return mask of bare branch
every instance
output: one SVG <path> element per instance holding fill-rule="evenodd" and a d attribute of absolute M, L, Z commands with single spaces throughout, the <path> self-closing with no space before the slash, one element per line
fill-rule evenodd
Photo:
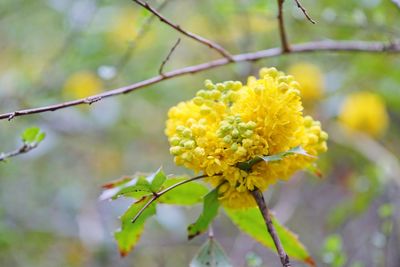
<path fill-rule="evenodd" d="M 38 144 L 36 143 L 32 144 L 25 144 L 18 149 L 14 151 L 6 153 L 0 153 L 0 162 L 4 161 L 9 158 L 17 156 L 21 154 L 22 154 L 26 153 L 32 150 L 38 146 Z"/>
<path fill-rule="evenodd" d="M 115 76 L 114 79 L 118 76 L 129 61 L 132 55 L 137 44 L 146 34 L 150 28 L 151 23 L 153 22 L 155 18 L 158 18 L 153 14 L 151 14 L 141 25 L 134 40 L 130 41 L 129 45 L 124 53 L 118 61 L 115 67 L 117 71 Z M 156 9 L 160 11 L 165 8 L 170 1 L 166 0 L 164 0 Z"/>
<path fill-rule="evenodd" d="M 313 24 L 317 23 L 309 16 L 309 15 L 306 10 L 302 5 L 300 1 L 301 0 L 294 0 L 297 6 L 303 13 L 308 20 Z"/>
<path fill-rule="evenodd" d="M 184 35 L 197 41 L 205 45 L 210 48 L 215 50 L 224 57 L 228 59 L 229 61 L 233 61 L 232 55 L 227 51 L 220 45 L 214 42 L 196 34 L 190 32 L 183 29 L 178 25 L 173 23 L 167 19 L 156 10 L 149 5 L 148 3 L 140 1 L 141 0 L 132 0 L 136 3 L 145 8 L 156 16 L 163 22 L 176 30 Z"/>
<path fill-rule="evenodd" d="M 284 23 L 283 10 L 283 6 L 284 0 L 277 0 L 278 4 L 278 17 L 277 15 L 279 27 L 279 31 L 281 42 L 282 49 L 283 53 L 287 53 L 290 52 L 290 48 L 288 43 L 285 28 Z"/>
<path fill-rule="evenodd" d="M 212 61 L 179 69 L 164 73 L 163 77 L 160 75 L 127 86 L 108 91 L 95 95 L 89 97 L 36 108 L 26 109 L 0 114 L 0 120 L 8 119 L 32 114 L 48 112 L 84 104 L 93 103 L 93 99 L 97 100 L 129 93 L 138 89 L 146 87 L 175 77 L 192 74 L 226 65 L 232 62 L 225 58 Z M 385 42 L 346 41 L 345 41 L 318 41 L 293 45 L 289 54 L 303 53 L 326 52 L 359 52 L 380 53 L 385 52 L 396 53 L 400 53 L 400 42 L 393 42 L 389 43 Z M 232 57 L 235 63 L 251 61 L 256 61 L 265 58 L 275 57 L 284 54 L 281 48 L 273 48 L 250 53 L 239 54 Z"/>
<path fill-rule="evenodd" d="M 184 184 L 200 179 L 201 179 L 209 176 L 206 175 L 200 175 L 180 182 L 173 185 L 157 193 L 154 193 L 152 197 L 139 211 L 132 220 L 132 223 L 134 223 L 145 210 L 155 201 L 160 197 L 171 190 Z"/>
<path fill-rule="evenodd" d="M 174 45 L 170 50 L 167 56 L 162 63 L 159 69 L 159 75 L 164 76 L 163 71 L 163 69 L 166 63 L 167 63 L 170 58 L 170 57 L 176 48 L 179 44 L 181 39 L 179 37 L 178 39 Z"/>
<path fill-rule="evenodd" d="M 258 206 L 266 224 L 268 231 L 271 236 L 273 240 L 279 256 L 283 267 L 289 267 L 291 266 L 288 255 L 285 252 L 281 242 L 272 222 L 271 216 L 265 201 L 262 192 L 258 189 L 256 189 L 252 191 L 251 192 Z"/>

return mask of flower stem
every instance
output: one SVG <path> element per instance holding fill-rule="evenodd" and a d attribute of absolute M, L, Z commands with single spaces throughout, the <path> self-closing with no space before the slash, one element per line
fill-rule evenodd
<path fill-rule="evenodd" d="M 281 261 L 283 267 L 291 267 L 290 261 L 288 256 L 284 250 L 284 249 L 277 233 L 272 222 L 271 216 L 268 208 L 265 201 L 262 192 L 258 189 L 256 189 L 252 191 L 251 192 L 261 212 L 267 227 L 268 231 L 271 236 L 273 240 Z"/>

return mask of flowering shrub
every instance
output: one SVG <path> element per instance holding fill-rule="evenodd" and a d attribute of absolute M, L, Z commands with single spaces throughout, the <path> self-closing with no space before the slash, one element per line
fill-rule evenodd
<path fill-rule="evenodd" d="M 303 109 L 299 89 L 301 85 L 291 76 L 272 68 L 262 68 L 259 74 L 260 78 L 249 77 L 246 86 L 237 81 L 229 81 L 215 84 L 209 80 L 205 80 L 205 88 L 197 92 L 196 97 L 186 102 L 182 102 L 170 109 L 166 128 L 166 132 L 171 146 L 170 150 L 176 164 L 184 166 L 198 172 L 202 171 L 209 176 L 208 181 L 215 186 L 219 186 L 219 199 L 223 205 L 232 208 L 243 208 L 257 205 L 249 192 L 255 189 L 265 190 L 270 185 L 281 179 L 287 180 L 295 172 L 306 167 L 314 161 L 319 153 L 326 151 L 327 133 L 321 130 L 321 124 L 310 117 L 302 114 Z M 257 160 L 257 158 L 280 154 L 286 152 L 285 156 L 276 160 Z"/>

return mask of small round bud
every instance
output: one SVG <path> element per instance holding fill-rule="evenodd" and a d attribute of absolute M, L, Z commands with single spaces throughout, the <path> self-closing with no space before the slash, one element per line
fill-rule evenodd
<path fill-rule="evenodd" d="M 193 98 L 193 102 L 197 105 L 200 106 L 204 103 L 204 98 L 202 97 L 196 96 L 198 97 Z"/>
<path fill-rule="evenodd" d="M 230 90 L 233 89 L 234 85 L 234 82 L 232 81 L 227 81 L 224 83 L 225 85 L 226 90 Z"/>
<path fill-rule="evenodd" d="M 238 144 L 237 143 L 233 143 L 230 148 L 231 148 L 232 151 L 237 151 L 238 147 Z"/>
<path fill-rule="evenodd" d="M 170 154 L 175 155 L 173 156 L 177 156 L 180 155 L 183 151 L 182 147 L 178 146 L 174 146 L 170 148 Z"/>
<path fill-rule="evenodd" d="M 225 86 L 221 83 L 217 83 L 216 85 L 216 89 L 220 91 L 224 91 L 225 90 Z"/>
<path fill-rule="evenodd" d="M 213 90 L 215 87 L 211 80 L 208 79 L 204 81 L 204 85 L 206 89 L 211 90 Z"/>
<path fill-rule="evenodd" d="M 223 139 L 224 142 L 230 144 L 232 141 L 232 136 L 230 135 L 226 135 Z"/>
<path fill-rule="evenodd" d="M 190 129 L 186 128 L 182 133 L 183 136 L 189 138 L 192 136 L 192 131 Z"/>
<path fill-rule="evenodd" d="M 313 123 L 313 120 L 311 116 L 305 116 L 304 119 L 304 125 L 307 127 L 311 127 Z"/>
<path fill-rule="evenodd" d="M 246 125 L 248 129 L 252 130 L 256 128 L 257 124 L 255 122 L 251 121 L 248 121 Z"/>
<path fill-rule="evenodd" d="M 207 91 L 203 90 L 199 90 L 196 94 L 196 96 L 202 97 L 205 98 L 207 94 Z"/>
<path fill-rule="evenodd" d="M 232 132 L 232 137 L 234 138 L 238 138 L 239 136 L 239 131 L 237 129 L 233 129 Z"/>
<path fill-rule="evenodd" d="M 175 136 L 171 138 L 170 137 L 170 141 L 169 139 L 171 145 L 174 146 L 175 146 L 179 145 L 180 139 L 179 137 Z"/>
<path fill-rule="evenodd" d="M 246 130 L 243 135 L 245 137 L 251 137 L 253 135 L 253 131 L 251 130 Z"/>
<path fill-rule="evenodd" d="M 190 141 L 186 141 L 184 144 L 184 147 L 190 149 L 194 148 L 195 146 L 195 142 L 192 140 L 188 140 Z"/>
<path fill-rule="evenodd" d="M 214 100 L 216 100 L 220 98 L 221 94 L 221 92 L 217 90 L 213 90 L 209 92 L 211 93 L 211 98 Z"/>
<path fill-rule="evenodd" d="M 324 132 L 326 131 L 321 131 L 320 136 L 321 140 L 324 141 L 328 140 L 328 133 Z"/>
<path fill-rule="evenodd" d="M 242 84 L 240 81 L 235 81 L 233 86 L 232 90 L 237 91 L 241 89 L 243 85 Z"/>
<path fill-rule="evenodd" d="M 176 131 L 179 133 L 181 133 L 187 128 L 181 125 L 178 125 L 176 128 Z"/>
<path fill-rule="evenodd" d="M 201 105 L 200 112 L 203 116 L 204 115 L 210 114 L 212 110 L 211 109 L 211 108 L 205 105 L 203 105 L 202 107 Z"/>
<path fill-rule="evenodd" d="M 280 83 L 279 82 L 278 89 L 284 92 L 288 90 L 289 88 L 288 84 L 286 83 L 282 83 L 284 82 Z"/>
<path fill-rule="evenodd" d="M 247 130 L 247 123 L 241 122 L 238 124 L 239 131 L 243 132 L 243 131 Z"/>

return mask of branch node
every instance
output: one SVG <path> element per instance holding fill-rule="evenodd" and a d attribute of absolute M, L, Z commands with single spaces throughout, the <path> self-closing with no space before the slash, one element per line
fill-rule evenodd
<path fill-rule="evenodd" d="M 102 96 L 93 96 L 91 97 L 87 97 L 83 102 L 87 104 L 91 105 L 96 102 L 100 101 L 102 98 Z"/>
<path fill-rule="evenodd" d="M 17 112 L 15 112 L 11 113 L 8 117 L 8 121 L 10 121 L 15 118 L 15 117 L 17 114 Z"/>

